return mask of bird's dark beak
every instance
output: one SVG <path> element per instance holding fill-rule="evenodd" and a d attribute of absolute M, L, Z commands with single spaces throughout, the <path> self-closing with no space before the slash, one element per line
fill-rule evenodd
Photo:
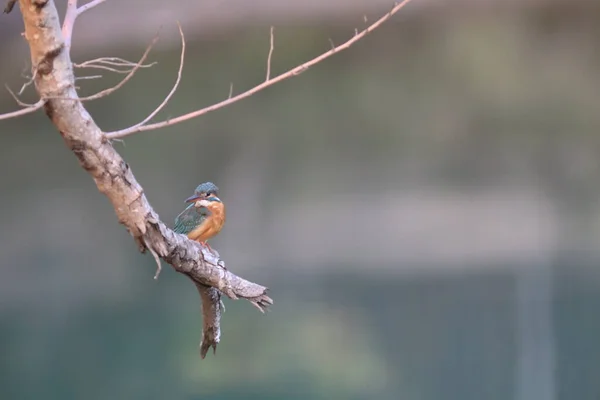
<path fill-rule="evenodd" d="M 186 203 L 192 203 L 197 201 L 203 198 L 201 197 L 203 196 L 196 194 L 194 194 L 185 200 Z"/>

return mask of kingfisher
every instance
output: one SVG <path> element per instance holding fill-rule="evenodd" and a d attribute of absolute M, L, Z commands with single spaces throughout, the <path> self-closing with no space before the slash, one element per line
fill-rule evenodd
<path fill-rule="evenodd" d="M 208 245 L 207 240 L 217 235 L 222 228 L 225 222 L 225 207 L 218 195 L 218 188 L 213 182 L 206 182 L 201 184 L 195 189 L 194 194 L 184 201 L 191 204 L 182 211 L 175 219 L 175 225 L 173 230 L 177 233 L 184 234 L 190 239 L 199 243 L 209 248 L 212 253 L 212 248 Z"/>

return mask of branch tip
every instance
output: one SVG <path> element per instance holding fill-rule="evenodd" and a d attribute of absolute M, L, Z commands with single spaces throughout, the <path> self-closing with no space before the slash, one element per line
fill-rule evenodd
<path fill-rule="evenodd" d="M 265 82 L 269 81 L 270 77 L 271 69 L 271 62 L 272 56 L 274 49 L 274 26 L 270 26 L 270 47 L 267 60 L 267 69 Z"/>

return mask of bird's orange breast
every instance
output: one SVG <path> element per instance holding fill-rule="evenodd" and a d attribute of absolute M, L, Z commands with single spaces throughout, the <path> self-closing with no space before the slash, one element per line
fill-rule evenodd
<path fill-rule="evenodd" d="M 220 202 L 212 202 L 205 206 L 209 209 L 210 213 L 204 221 L 195 229 L 188 233 L 188 237 L 192 240 L 203 242 L 217 235 L 224 225 L 226 217 L 224 204 Z"/>

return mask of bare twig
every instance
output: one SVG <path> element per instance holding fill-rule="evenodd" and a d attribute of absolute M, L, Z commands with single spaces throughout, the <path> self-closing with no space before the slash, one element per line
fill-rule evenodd
<path fill-rule="evenodd" d="M 126 60 L 118 59 L 122 61 L 110 61 L 115 57 L 107 57 L 104 59 L 100 58 L 98 59 L 86 61 L 80 64 L 72 64 L 76 68 L 80 68 L 99 69 L 121 74 L 127 74 L 138 64 Z M 158 63 L 156 62 L 146 64 L 142 64 L 137 68 L 148 68 L 153 66 Z M 118 69 L 123 66 L 126 69 Z"/>
<path fill-rule="evenodd" d="M 86 80 L 99 79 L 103 77 L 102 75 L 93 75 L 89 76 L 85 76 L 75 77 L 75 80 Z"/>
<path fill-rule="evenodd" d="M 26 103 L 21 101 L 15 93 L 11 90 L 9 86 L 5 84 L 5 87 L 9 93 L 13 98 L 18 105 L 22 107 L 33 107 L 35 104 Z"/>
<path fill-rule="evenodd" d="M 86 101 L 95 100 L 109 95 L 122 87 L 126 83 L 131 79 L 138 69 L 145 65 L 144 62 L 152 48 L 159 39 L 158 33 L 153 39 L 146 49 L 144 53 L 138 62 L 120 82 L 116 85 L 110 88 L 101 91 L 93 95 L 92 95 L 78 99 L 81 101 Z"/>
<path fill-rule="evenodd" d="M 230 99 L 232 97 L 233 93 L 233 82 L 231 82 L 230 85 L 229 94 L 228 98 Z"/>
<path fill-rule="evenodd" d="M 178 87 L 181 80 L 183 67 L 184 66 L 185 50 L 186 46 L 185 42 L 185 38 L 180 24 L 177 22 L 181 39 L 182 48 L 181 49 L 180 61 L 177 78 L 171 90 L 160 105 L 142 121 L 134 126 L 141 126 L 149 121 L 159 112 L 163 109 L 174 94 Z"/>
<path fill-rule="evenodd" d="M 106 70 L 119 73 L 127 73 L 127 75 L 116 85 L 89 96 L 83 97 L 73 97 L 67 98 L 56 96 L 47 97 L 46 99 L 59 100 L 87 101 L 96 100 L 111 94 L 122 87 L 131 79 L 138 69 L 153 65 L 155 63 L 144 64 L 144 62 L 151 50 L 158 40 L 159 37 L 158 32 L 146 49 L 140 60 L 136 64 L 132 63 L 133 67 L 128 71 L 123 71 L 100 65 L 93 65 L 87 64 L 86 67 Z"/>
<path fill-rule="evenodd" d="M 36 111 L 42 108 L 44 104 L 45 100 L 39 100 L 38 102 L 25 108 L 12 112 L 8 113 L 0 114 L 0 120 L 2 120 L 19 117 Z"/>
<path fill-rule="evenodd" d="M 339 52 L 348 48 L 371 32 L 376 29 L 401 9 L 408 4 L 411 0 L 403 0 L 395 5 L 390 11 L 365 29 L 348 40 L 344 43 L 316 57 L 309 61 L 264 82 L 250 89 L 235 96 L 209 106 L 180 116 L 156 123 L 140 126 L 135 126 L 117 131 L 110 132 L 105 134 L 106 138 L 113 139 L 120 138 L 140 132 L 164 128 L 170 126 L 195 118 L 230 105 L 263 90 L 272 85 L 300 74 L 309 68 Z"/>
<path fill-rule="evenodd" d="M 107 65 L 117 67 L 125 67 L 132 68 L 139 64 L 134 62 L 117 57 L 103 57 L 89 60 L 88 60 L 79 64 L 74 63 L 73 66 L 79 68 L 91 68 L 95 67 L 99 65 Z M 153 63 L 139 65 L 139 68 L 146 68 L 151 67 L 158 62 L 151 62 Z M 119 72 L 125 72 L 120 70 Z"/>
<path fill-rule="evenodd" d="M 32 77 L 28 79 L 28 81 L 24 83 L 18 93 L 18 95 L 22 95 L 26 88 L 31 85 L 34 81 L 37 73 L 37 70 L 35 70 Z"/>
<path fill-rule="evenodd" d="M 131 69 L 123 70 L 122 70 L 112 67 L 102 65 L 88 64 L 84 66 L 78 65 L 74 65 L 74 67 L 79 68 L 83 68 L 98 69 L 120 74 L 127 74 L 131 72 Z M 144 66 L 140 67 L 141 68 Z"/>
<path fill-rule="evenodd" d="M 105 2 L 107 0 L 93 0 L 88 3 L 83 5 L 77 9 L 77 16 L 78 16 L 87 11 Z"/>
<path fill-rule="evenodd" d="M 102 57 L 91 60 L 88 60 L 78 65 L 73 65 L 80 67 L 84 67 L 89 64 L 101 64 L 99 63 L 106 64 L 116 66 L 128 66 L 132 67 L 136 65 L 136 63 L 117 57 Z"/>
<path fill-rule="evenodd" d="M 271 62 L 272 56 L 274 49 L 274 28 L 275 27 L 271 26 L 270 31 L 270 47 L 268 55 L 267 64 L 267 68 L 266 77 L 265 81 L 269 81 L 270 77 L 271 69 Z"/>

